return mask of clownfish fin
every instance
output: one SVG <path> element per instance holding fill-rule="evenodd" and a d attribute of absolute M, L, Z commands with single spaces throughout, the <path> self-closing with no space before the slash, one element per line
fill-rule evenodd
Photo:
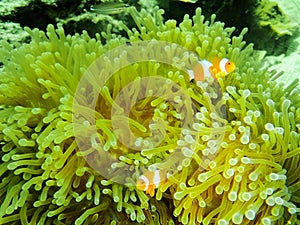
<path fill-rule="evenodd" d="M 150 185 L 147 191 L 145 192 L 148 194 L 152 197 L 155 195 L 155 186 L 154 185 Z"/>
<path fill-rule="evenodd" d="M 204 81 L 205 77 L 204 76 L 204 69 L 202 64 L 201 63 L 197 63 L 194 67 L 193 70 L 194 76 L 194 80 L 199 81 Z"/>

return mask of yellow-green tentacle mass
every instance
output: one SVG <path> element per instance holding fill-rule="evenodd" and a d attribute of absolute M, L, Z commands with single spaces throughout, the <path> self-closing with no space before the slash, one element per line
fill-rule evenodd
<path fill-rule="evenodd" d="M 39 224 L 73 224 L 77 225 L 100 224 L 108 225 L 127 224 L 179 225 L 212 224 L 222 225 L 233 224 L 300 224 L 300 107 L 298 79 L 285 86 L 276 82 L 277 77 L 281 75 L 273 71 L 268 71 L 258 59 L 252 47 L 242 40 L 245 30 L 238 36 L 232 36 L 234 29 L 225 27 L 212 16 L 210 22 L 204 20 L 199 8 L 193 18 L 186 16 L 180 24 L 172 20 L 163 22 L 162 11 L 157 9 L 154 15 L 130 9 L 137 28 L 131 29 L 123 26 L 129 37 L 116 36 L 108 30 L 92 39 L 87 33 L 66 36 L 62 28 L 49 25 L 46 32 L 35 29 L 26 29 L 32 39 L 30 43 L 13 48 L 5 41 L 0 49 L 3 66 L 0 77 L 0 157 L 0 224 Z M 140 41 L 148 41 L 154 39 L 178 44 L 194 53 L 201 59 L 217 56 L 230 58 L 236 65 L 236 70 L 223 79 L 219 77 L 220 93 L 216 93 L 206 84 L 198 85 L 190 81 L 186 72 L 170 66 L 155 62 L 144 62 L 131 65 L 118 71 L 101 90 L 96 108 L 98 138 L 105 144 L 103 149 L 92 149 L 83 152 L 79 150 L 74 134 L 72 105 L 77 86 L 84 72 L 98 57 L 116 47 Z M 113 130 L 110 116 L 113 102 L 119 92 L 129 83 L 151 75 L 169 79 L 184 89 L 192 99 L 193 105 L 187 105 L 178 98 L 174 99 L 182 112 L 191 111 L 195 112 L 195 121 L 191 130 L 183 130 L 180 125 L 183 115 L 169 102 L 157 97 L 147 97 L 139 100 L 129 113 L 131 131 L 142 140 L 152 135 L 150 120 L 163 121 L 164 137 L 159 146 L 136 152 L 117 141 L 118 133 Z M 130 180 L 136 180 L 145 168 L 163 161 L 161 169 L 175 167 L 168 158 L 176 146 L 181 146 L 181 151 L 186 158 L 177 166 L 175 173 L 168 173 L 168 180 L 161 184 L 153 198 L 137 188 Z M 92 155 L 97 151 L 107 151 L 120 162 L 108 166 L 114 168 L 129 165 L 132 173 L 126 186 L 100 176 L 86 161 L 86 155 Z M 138 86 L 127 95 L 135 99 L 140 87 Z M 188 63 L 188 58 L 173 58 L 173 62 Z M 216 103 L 214 110 L 223 113 L 221 117 L 211 110 L 211 103 Z M 107 60 L 107 69 L 112 64 Z M 91 142 L 95 142 L 95 137 L 91 137 Z M 104 37 L 106 42 L 100 43 Z"/>

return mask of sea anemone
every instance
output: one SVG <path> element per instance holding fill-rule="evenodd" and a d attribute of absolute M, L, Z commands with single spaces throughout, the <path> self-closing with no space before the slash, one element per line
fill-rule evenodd
<path fill-rule="evenodd" d="M 284 87 L 275 81 L 280 74 L 263 68 L 263 64 L 258 62 L 252 45 L 247 45 L 242 39 L 246 29 L 239 36 L 230 38 L 234 29 L 225 27 L 212 16 L 210 22 L 205 22 L 199 8 L 192 20 L 187 15 L 178 27 L 175 20 L 163 21 L 161 9 L 151 16 L 145 11 L 138 12 L 130 7 L 130 12 L 136 24 L 136 30 L 123 26 L 129 37 L 116 36 L 110 32 L 111 26 L 101 34 L 91 39 L 87 33 L 66 36 L 62 27 L 49 25 L 46 32 L 26 28 L 32 39 L 29 44 L 24 44 L 14 49 L 5 41 L 1 50 L 1 60 L 4 65 L 0 78 L 0 122 L 1 156 L 0 175 L 2 181 L 0 185 L 0 224 L 7 224 L 213 224 L 299 224 L 300 200 L 299 146 L 300 108 L 298 79 Z M 192 64 L 197 58 L 204 59 L 215 55 L 229 58 L 236 63 L 236 70 L 225 78 L 209 79 L 202 83 L 191 82 L 184 68 Z M 98 71 L 115 72 L 100 88 L 91 78 L 86 87 L 78 89 L 80 82 L 97 60 L 119 47 L 140 45 L 141 41 L 149 43 L 141 52 L 126 52 L 114 58 L 103 58 L 103 66 Z M 167 171 L 168 179 L 159 186 L 155 196 L 151 197 L 135 187 L 135 182 L 141 173 L 155 168 Z M 151 61 L 126 64 L 131 59 L 157 54 L 152 49 L 157 40 L 169 44 L 160 50 L 174 66 L 167 63 Z M 158 77 L 164 80 L 156 90 L 159 96 L 151 95 L 152 83 Z M 114 126 L 128 120 L 129 136 Z M 99 166 L 112 172 L 109 177 L 103 176 Z M 177 46 L 182 46 L 181 57 L 174 56 Z M 114 71 L 114 65 L 127 64 L 118 71 Z M 126 175 L 125 181 L 118 180 L 121 172 Z M 89 106 L 91 99 L 96 100 L 94 109 Z M 81 115 L 81 108 L 91 113 Z M 184 121 L 189 121 L 190 126 L 183 126 Z M 104 37 L 107 43 L 100 43 Z M 96 128 L 96 133 L 89 132 Z M 81 135 L 75 134 L 80 129 Z"/>

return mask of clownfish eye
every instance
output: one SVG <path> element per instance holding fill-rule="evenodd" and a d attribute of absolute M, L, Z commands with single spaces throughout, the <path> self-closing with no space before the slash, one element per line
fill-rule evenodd
<path fill-rule="evenodd" d="M 145 181 L 141 180 L 138 180 L 137 183 L 137 185 L 141 185 L 141 186 L 145 184 Z"/>
<path fill-rule="evenodd" d="M 140 180 L 138 182 L 137 180 L 136 187 L 140 190 L 144 190 L 146 186 L 146 183 L 144 181 Z"/>

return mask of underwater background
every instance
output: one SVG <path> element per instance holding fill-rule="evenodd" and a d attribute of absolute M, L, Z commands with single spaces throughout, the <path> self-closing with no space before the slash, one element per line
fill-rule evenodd
<path fill-rule="evenodd" d="M 243 1 L 159 0 L 120 1 L 100 0 L 0 0 L 0 224 L 73 224 L 80 225 L 97 224 L 118 225 L 124 224 L 203 225 L 252 224 L 300 224 L 300 91 L 299 87 L 300 69 L 300 2 L 296 0 L 249 0 Z M 225 75 L 218 71 L 206 80 L 197 81 L 195 64 L 216 59 L 228 59 L 236 67 Z M 141 189 L 140 179 L 144 177 L 151 182 Z M 189 78 L 191 70 L 196 79 Z"/>

